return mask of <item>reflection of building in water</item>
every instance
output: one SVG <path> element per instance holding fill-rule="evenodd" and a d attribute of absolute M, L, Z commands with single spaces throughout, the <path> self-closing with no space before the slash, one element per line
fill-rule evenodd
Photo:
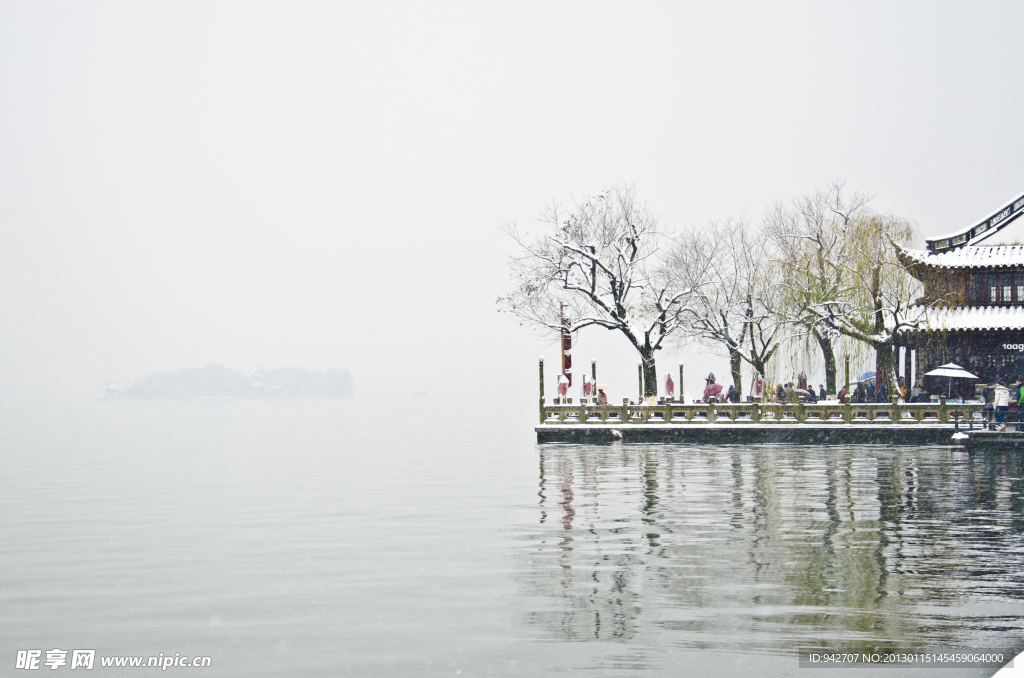
<path fill-rule="evenodd" d="M 1019 597 L 1024 590 L 1020 459 L 978 456 L 932 448 L 904 451 L 845 449 L 804 450 L 778 446 L 712 449 L 617 446 L 541 446 L 540 524 L 528 534 L 529 561 L 516 568 L 527 590 L 525 620 L 546 635 L 564 639 L 618 640 L 646 633 L 671 634 L 675 644 L 690 647 L 791 647 L 831 639 L 871 642 L 901 640 L 982 647 L 977 632 L 992 624 L 950 624 L 939 610 L 970 617 L 965 595 Z M 1000 627 L 1024 628 L 1020 615 Z"/>

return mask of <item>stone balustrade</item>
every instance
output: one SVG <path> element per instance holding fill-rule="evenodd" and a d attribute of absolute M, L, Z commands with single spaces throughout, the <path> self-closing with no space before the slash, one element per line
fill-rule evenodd
<path fill-rule="evenodd" d="M 971 424 L 982 421 L 984 404 L 948 403 L 941 397 L 938 403 L 857 403 L 843 404 L 831 402 L 781 404 L 777 403 L 709 403 L 687 404 L 675 402 L 653 405 L 546 404 L 542 401 L 540 405 L 542 424 L 584 424 L 607 425 L 623 424 L 694 425 L 713 423 L 794 425 L 799 424 L 889 424 L 904 425 L 953 423 L 956 419 Z"/>

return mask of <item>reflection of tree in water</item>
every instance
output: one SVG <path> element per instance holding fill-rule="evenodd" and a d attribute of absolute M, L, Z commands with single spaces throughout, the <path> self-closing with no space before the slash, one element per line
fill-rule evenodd
<path fill-rule="evenodd" d="M 574 497 L 572 486 L 574 478 L 571 460 L 564 458 L 559 461 L 559 473 L 560 479 L 559 484 L 563 501 L 559 503 L 562 509 L 562 518 L 563 536 L 560 545 L 563 551 L 562 568 L 571 568 L 567 557 L 572 550 L 571 544 L 573 540 L 571 536 L 575 511 L 572 504 Z"/>
<path fill-rule="evenodd" d="M 542 528 L 558 524 L 541 534 L 530 535 L 529 561 L 522 576 L 528 581 L 533 601 L 539 603 L 527 612 L 528 623 L 551 631 L 559 638 L 570 640 L 603 639 L 624 639 L 632 636 L 641 593 L 641 552 L 648 549 L 646 532 L 634 534 L 628 526 L 638 507 L 605 503 L 606 498 L 624 496 L 613 487 L 633 479 L 633 461 L 631 455 L 623 456 L 620 448 L 602 447 L 585 454 L 573 453 L 587 448 L 541 449 L 541 485 L 547 487 L 558 486 L 557 513 L 551 505 L 554 499 L 541 496 Z M 556 524 L 546 519 L 558 515 Z"/>
<path fill-rule="evenodd" d="M 524 620 L 547 636 L 576 640 L 619 640 L 649 633 L 664 634 L 670 644 L 688 647 L 769 649 L 785 653 L 802 644 L 924 643 L 981 647 L 1018 644 L 1024 616 L 1011 608 L 1024 594 L 1024 551 L 1020 455 L 974 455 L 938 448 L 844 448 L 804 449 L 788 447 L 706 448 L 613 445 L 609 446 L 540 446 L 539 522 L 522 537 L 526 545 L 516 574 L 526 589 Z M 993 604 L 1013 611 L 992 619 Z"/>

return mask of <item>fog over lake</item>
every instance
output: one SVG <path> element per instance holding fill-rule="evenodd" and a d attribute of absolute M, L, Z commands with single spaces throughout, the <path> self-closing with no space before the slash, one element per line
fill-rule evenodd
<path fill-rule="evenodd" d="M 7 2 L 0 31 L 0 301 L 0 387 L 4 392 L 90 396 L 106 381 L 129 382 L 149 374 L 218 363 L 243 371 L 255 367 L 349 368 L 357 396 L 428 390 L 453 396 L 501 390 L 532 397 L 534 358 L 555 353 L 555 337 L 540 337 L 494 311 L 507 281 L 505 258 L 513 249 L 499 225 L 530 227 L 545 202 L 599 191 L 611 182 L 632 182 L 668 226 L 680 227 L 732 214 L 759 215 L 766 206 L 838 180 L 874 196 L 873 206 L 915 220 L 926 236 L 968 226 L 1023 190 L 1019 79 L 1024 59 L 1018 41 L 995 38 L 997 27 L 1018 25 L 1024 9 L 1009 1 L 969 7 L 955 4 L 736 4 L 630 7 L 599 3 L 533 4 L 488 8 L 470 3 L 353 5 L 244 3 Z M 610 384 L 622 389 L 634 384 L 635 357 L 620 337 L 594 330 L 579 337 L 576 359 L 597 359 Z M 668 367 L 689 362 L 687 390 L 699 391 L 706 368 L 725 372 L 722 358 L 671 350 L 658 357 Z"/>

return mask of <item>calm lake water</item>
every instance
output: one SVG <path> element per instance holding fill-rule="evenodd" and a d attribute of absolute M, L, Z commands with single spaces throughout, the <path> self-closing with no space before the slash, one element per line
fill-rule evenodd
<path fill-rule="evenodd" d="M 207 655 L 210 669 L 167 668 L 167 675 L 246 676 L 560 676 L 802 675 L 794 649 L 807 645 L 1024 648 L 1024 455 L 970 454 L 949 448 L 607 445 L 536 445 L 533 401 L 357 400 L 346 401 L 66 402 L 6 404 L 0 422 L 0 675 L 11 675 L 18 649 L 78 649 L 96 649 L 94 676 L 137 675 L 137 670 L 99 667 L 100 656 Z M 942 675 L 991 675 L 992 669 L 945 671 Z"/>

